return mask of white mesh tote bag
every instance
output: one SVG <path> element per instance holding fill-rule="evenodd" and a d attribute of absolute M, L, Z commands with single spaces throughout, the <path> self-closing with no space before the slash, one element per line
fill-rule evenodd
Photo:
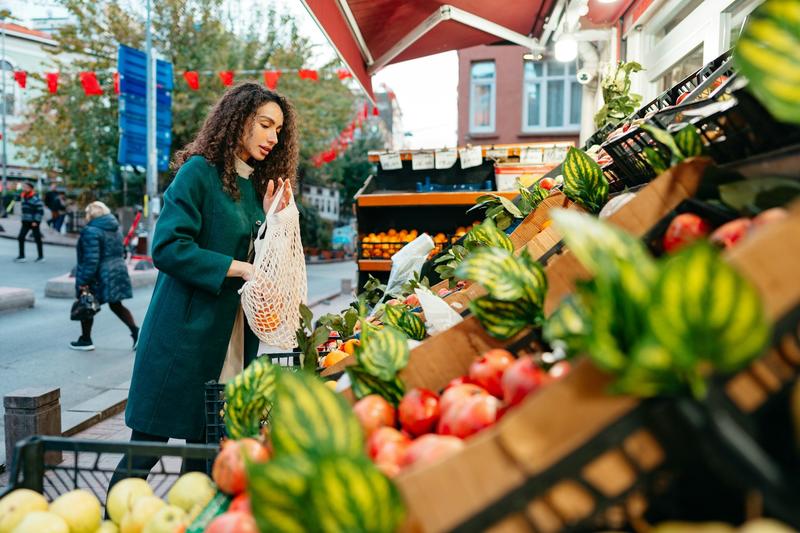
<path fill-rule="evenodd" d="M 296 332 L 300 324 L 299 306 L 307 301 L 307 282 L 305 261 L 300 237 L 299 214 L 293 195 L 284 210 L 274 213 L 283 192 L 283 185 L 279 190 L 268 213 L 262 230 L 258 232 L 255 243 L 254 276 L 240 289 L 242 309 L 252 330 L 264 344 L 289 350 L 296 346 Z"/>

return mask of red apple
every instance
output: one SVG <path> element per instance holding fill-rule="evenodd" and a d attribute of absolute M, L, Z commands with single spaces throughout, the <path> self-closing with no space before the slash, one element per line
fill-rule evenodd
<path fill-rule="evenodd" d="M 393 427 L 396 422 L 396 416 L 394 407 L 382 397 L 376 394 L 371 394 L 356 402 L 353 409 L 363 428 L 366 436 L 369 437 L 374 431 L 383 426 L 388 426 Z"/>
<path fill-rule="evenodd" d="M 253 462 L 262 463 L 269 459 L 269 451 L 257 440 L 250 438 L 238 440 L 227 440 L 223 442 L 220 453 L 216 456 L 212 468 L 212 478 L 220 490 L 230 495 L 236 495 L 242 493 L 246 487 L 246 480 L 244 454 Z"/>
<path fill-rule="evenodd" d="M 251 513 L 251 509 L 250 505 L 249 496 L 247 493 L 241 493 L 232 500 L 227 510 L 230 512 L 242 511 L 241 512 Z"/>
<path fill-rule="evenodd" d="M 530 393 L 536 390 L 543 384 L 547 382 L 549 377 L 548 374 L 540 369 L 531 356 L 526 356 L 520 358 L 509 367 L 502 376 L 502 384 L 503 396 L 505 403 L 512 406 L 519 404 Z"/>
<path fill-rule="evenodd" d="M 380 455 L 383 448 L 391 444 L 396 444 L 404 446 L 410 444 L 411 440 L 407 435 L 392 427 L 384 426 L 374 431 L 367 441 L 367 452 L 370 458 L 374 460 Z"/>
<path fill-rule="evenodd" d="M 547 177 L 545 178 L 540 179 L 538 183 L 541 188 L 545 190 L 550 190 L 556 185 L 556 181 L 552 178 Z"/>
<path fill-rule="evenodd" d="M 421 388 L 415 388 L 405 394 L 398 407 L 400 424 L 403 429 L 408 433 L 414 436 L 419 436 L 423 434 L 432 432 L 435 428 L 438 422 L 440 413 L 439 404 L 439 397 L 433 392 L 429 390 Z"/>
<path fill-rule="evenodd" d="M 753 224 L 751 220 L 745 217 L 736 219 L 725 224 L 716 229 L 710 237 L 710 241 L 727 249 L 732 247 L 747 234 Z"/>
<path fill-rule="evenodd" d="M 487 352 L 479 359 L 471 364 L 469 371 L 469 375 L 470 381 L 482 387 L 497 398 L 503 398 L 503 392 L 501 382 L 503 372 L 512 365 L 515 360 L 511 353 L 502 349 L 494 349 Z"/>
<path fill-rule="evenodd" d="M 464 448 L 464 444 L 459 438 L 432 434 L 427 434 L 418 438 L 411 443 L 406 450 L 401 463 L 401 467 L 407 467 L 413 465 L 429 465 L 452 455 Z"/>
<path fill-rule="evenodd" d="M 405 299 L 404 304 L 412 308 L 420 307 L 419 306 L 420 304 L 419 299 L 416 294 L 411 294 Z"/>
<path fill-rule="evenodd" d="M 247 513 L 238 511 L 234 512 L 226 512 L 214 518 L 204 531 L 207 533 L 259 533 L 254 517 Z"/>
<path fill-rule="evenodd" d="M 488 396 L 489 394 L 486 390 L 474 384 L 469 383 L 465 383 L 452 386 L 447 388 L 442 395 L 439 401 L 440 416 L 442 415 L 455 405 L 462 403 L 468 398 L 475 395 Z"/>
<path fill-rule="evenodd" d="M 709 224 L 703 219 L 697 215 L 692 213 L 684 213 L 676 216 L 670 223 L 663 237 L 663 249 L 668 253 L 676 250 L 688 244 L 708 235 L 710 228 Z"/>
<path fill-rule="evenodd" d="M 450 409 L 442 413 L 437 432 L 442 435 L 451 435 L 464 439 L 495 423 L 501 403 L 495 396 L 478 394 L 468 398 L 461 402 L 453 405 Z"/>

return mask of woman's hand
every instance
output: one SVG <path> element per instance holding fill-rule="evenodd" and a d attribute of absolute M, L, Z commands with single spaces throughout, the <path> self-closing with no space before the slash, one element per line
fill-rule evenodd
<path fill-rule="evenodd" d="M 268 185 L 266 193 L 263 200 L 263 208 L 266 215 L 275 201 L 279 202 L 275 212 L 278 212 L 288 205 L 291 195 L 291 182 L 278 177 L 277 181 L 277 185 L 275 180 L 271 180 Z M 283 184 L 284 188 L 281 198 L 276 198 L 277 192 Z"/>
<path fill-rule="evenodd" d="M 252 279 L 254 272 L 254 266 L 249 263 L 236 260 L 233 260 L 230 266 L 226 275 L 228 277 L 240 277 L 245 281 L 249 281 Z"/>

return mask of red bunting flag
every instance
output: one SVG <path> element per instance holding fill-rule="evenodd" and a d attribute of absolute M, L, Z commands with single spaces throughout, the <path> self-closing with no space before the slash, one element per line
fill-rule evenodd
<path fill-rule="evenodd" d="M 88 96 L 98 96 L 104 94 L 99 83 L 95 72 L 80 72 L 79 75 L 80 81 L 83 87 L 84 93 Z"/>
<path fill-rule="evenodd" d="M 336 150 L 332 149 L 330 150 L 322 153 L 322 159 L 325 163 L 329 163 L 335 160 L 337 155 Z"/>
<path fill-rule="evenodd" d="M 114 93 L 118 95 L 120 94 L 120 77 L 119 72 L 114 72 L 113 75 L 113 79 Z"/>
<path fill-rule="evenodd" d="M 373 107 L 372 111 L 372 115 L 375 116 L 379 116 L 380 114 L 379 110 L 377 107 Z"/>
<path fill-rule="evenodd" d="M 199 77 L 197 71 L 186 71 L 182 74 L 188 86 L 191 90 L 196 91 L 199 89 Z"/>
<path fill-rule="evenodd" d="M 352 76 L 352 74 L 346 69 L 337 69 L 337 75 L 340 80 L 342 80 L 353 77 Z"/>
<path fill-rule="evenodd" d="M 359 116 L 363 119 L 365 120 L 367 119 L 369 110 L 368 103 L 364 102 L 361 112 Z"/>
<path fill-rule="evenodd" d="M 234 81 L 234 71 L 220 71 L 218 74 L 221 81 L 224 86 L 231 86 Z"/>
<path fill-rule="evenodd" d="M 48 89 L 51 94 L 56 94 L 58 89 L 58 84 L 59 72 L 54 72 L 52 73 L 46 73 L 46 78 Z"/>
<path fill-rule="evenodd" d="M 321 167 L 324 163 L 323 159 L 322 158 L 322 154 L 316 154 L 316 155 L 312 157 L 312 161 L 313 165 L 317 168 Z"/>
<path fill-rule="evenodd" d="M 270 70 L 263 73 L 265 84 L 270 90 L 276 90 L 279 79 L 282 73 L 280 70 Z"/>
<path fill-rule="evenodd" d="M 299 77 L 302 79 L 306 79 L 314 81 L 318 81 L 319 79 L 317 70 L 307 69 L 300 69 L 298 72 Z"/>
<path fill-rule="evenodd" d="M 14 71 L 13 76 L 15 81 L 18 83 L 21 88 L 25 89 L 27 80 L 27 71 Z"/>

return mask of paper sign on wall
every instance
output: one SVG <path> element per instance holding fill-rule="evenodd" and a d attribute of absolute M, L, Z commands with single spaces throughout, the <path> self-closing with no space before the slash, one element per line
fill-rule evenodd
<path fill-rule="evenodd" d="M 445 149 L 441 150 L 435 150 L 435 169 L 446 169 L 450 168 L 455 164 L 457 157 L 457 153 L 455 149 Z"/>
<path fill-rule="evenodd" d="M 544 158 L 545 162 L 552 163 L 561 163 L 565 159 L 567 151 L 568 146 L 552 146 L 544 150 Z"/>
<path fill-rule="evenodd" d="M 482 165 L 482 149 L 479 147 L 474 147 L 470 148 L 459 149 L 459 157 L 461 161 L 461 168 L 464 169 Z"/>
<path fill-rule="evenodd" d="M 412 153 L 412 170 L 417 170 L 434 169 L 434 152 L 420 152 L 418 153 Z"/>
<path fill-rule="evenodd" d="M 543 157 L 544 153 L 542 148 L 526 147 L 521 149 L 520 156 L 520 164 L 542 164 L 544 161 Z"/>
<path fill-rule="evenodd" d="M 383 170 L 396 170 L 402 168 L 402 162 L 400 157 L 400 153 L 393 153 L 379 154 L 380 163 Z"/>
<path fill-rule="evenodd" d="M 495 148 L 487 150 L 486 157 L 489 158 L 500 159 L 504 159 L 508 157 L 508 149 L 502 148 L 503 149 L 498 148 Z"/>

